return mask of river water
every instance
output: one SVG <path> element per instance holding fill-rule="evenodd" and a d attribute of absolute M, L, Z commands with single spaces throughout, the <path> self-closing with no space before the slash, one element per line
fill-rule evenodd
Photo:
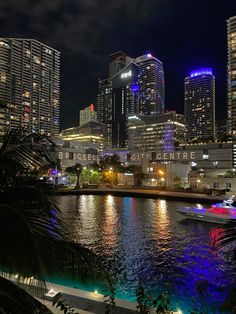
<path fill-rule="evenodd" d="M 141 286 L 150 291 L 155 296 L 163 292 L 167 292 L 174 309 L 180 308 L 183 313 L 189 313 L 189 309 L 195 307 L 206 313 L 220 313 L 219 308 L 227 298 L 230 290 L 234 284 L 236 277 L 232 272 L 217 245 L 217 240 L 223 227 L 209 223 L 183 220 L 181 216 L 175 209 L 185 206 L 192 206 L 196 204 L 168 201 L 161 199 L 151 199 L 128 197 L 89 195 L 79 196 L 61 196 L 60 205 L 66 221 L 70 226 L 71 237 L 75 240 L 110 260 L 113 266 L 113 270 L 116 280 L 116 296 L 122 298 L 134 301 L 136 287 Z M 85 288 L 73 282 L 68 281 L 69 285 Z M 96 286 L 87 288 L 92 290 L 101 288 Z"/>

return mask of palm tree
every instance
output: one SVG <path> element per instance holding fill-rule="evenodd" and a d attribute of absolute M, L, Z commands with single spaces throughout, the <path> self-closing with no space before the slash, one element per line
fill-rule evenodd
<path fill-rule="evenodd" d="M 67 234 L 67 228 L 62 221 L 62 214 L 58 207 L 58 199 L 52 190 L 49 190 L 47 185 L 41 183 L 37 177 L 32 177 L 32 172 L 36 167 L 40 167 L 48 163 L 52 163 L 53 158 L 50 152 L 50 147 L 55 147 L 55 144 L 48 138 L 37 133 L 29 134 L 25 128 L 17 128 L 8 132 L 0 149 L 0 262 L 0 274 L 17 274 L 18 279 L 34 277 L 41 284 L 40 291 L 45 291 L 45 277 L 65 272 L 69 274 L 80 274 L 85 277 L 90 272 L 94 272 L 97 268 L 97 260 L 94 254 L 86 249 L 74 243 L 70 243 Z M 10 283 L 5 284 L 4 278 L 0 276 L 0 314 L 2 305 L 7 306 L 9 298 L 2 298 L 2 296 L 13 294 L 20 303 L 17 297 L 21 295 L 18 287 Z M 20 310 L 10 313 L 29 313 Z"/>

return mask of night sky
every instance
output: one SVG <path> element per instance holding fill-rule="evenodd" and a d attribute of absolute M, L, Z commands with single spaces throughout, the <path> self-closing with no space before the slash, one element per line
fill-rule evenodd
<path fill-rule="evenodd" d="M 236 14 L 236 1 L 228 0 L 103 0 L 0 0 L 0 24 L 2 37 L 17 37 L 34 38 L 45 43 L 61 52 L 61 128 L 73 126 L 78 123 L 79 110 L 92 102 L 96 104 L 97 83 L 98 79 L 107 77 L 109 59 L 108 55 L 113 52 L 121 50 L 134 57 L 150 52 L 164 63 L 166 83 L 166 109 L 183 113 L 184 106 L 183 101 L 184 77 L 192 70 L 199 67 L 212 67 L 216 78 L 216 112 L 217 118 L 224 118 L 226 111 L 226 94 L 227 34 L 226 19 Z"/>

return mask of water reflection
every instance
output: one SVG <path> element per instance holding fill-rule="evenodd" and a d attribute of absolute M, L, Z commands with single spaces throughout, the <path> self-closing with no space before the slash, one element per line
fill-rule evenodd
<path fill-rule="evenodd" d="M 102 240 L 102 246 L 104 247 L 105 251 L 108 255 L 117 244 L 118 237 L 117 234 L 117 229 L 118 229 L 116 209 L 114 198 L 114 196 L 109 195 L 105 197 L 104 206 L 104 211 L 102 227 L 102 237 L 101 242 Z"/>
<path fill-rule="evenodd" d="M 174 303 L 187 311 L 186 304 L 192 304 L 195 297 L 197 302 L 201 302 L 199 291 L 205 289 L 211 303 L 217 306 L 221 303 L 232 285 L 232 281 L 226 275 L 225 264 L 219 254 L 216 244 L 221 228 L 216 228 L 210 224 L 193 221 L 182 221 L 176 209 L 183 206 L 191 206 L 191 204 L 159 200 L 125 197 L 82 195 L 84 196 L 67 196 L 61 198 L 61 203 L 65 216 L 65 220 L 70 226 L 71 238 L 91 248 L 99 254 L 104 255 L 110 260 L 112 269 L 116 277 L 117 289 L 117 296 L 134 300 L 136 286 L 141 285 L 152 290 L 154 294 L 167 289 L 171 294 Z"/>
<path fill-rule="evenodd" d="M 167 208 L 167 204 L 166 200 L 157 200 L 156 205 L 156 212 L 157 216 L 156 223 L 156 227 L 157 235 L 158 239 L 161 239 L 170 240 L 171 233 L 170 232 L 170 220 Z"/>

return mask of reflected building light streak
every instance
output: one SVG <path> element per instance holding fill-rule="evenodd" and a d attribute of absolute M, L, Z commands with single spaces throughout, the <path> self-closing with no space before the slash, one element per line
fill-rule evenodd
<path fill-rule="evenodd" d="M 115 200 L 114 196 L 110 195 L 108 195 L 105 200 L 104 216 L 102 229 L 102 233 L 103 235 L 102 240 L 108 248 L 110 247 L 114 247 L 118 240 L 117 229 L 117 215 L 115 207 Z"/>
<path fill-rule="evenodd" d="M 81 238 L 82 241 L 87 244 L 92 244 L 93 239 L 98 237 L 99 231 L 96 214 L 95 196 L 93 195 L 82 195 L 81 197 L 80 195 L 78 206 L 77 205 L 78 211 L 78 217 L 76 225 L 76 233 L 78 238 Z"/>
<path fill-rule="evenodd" d="M 156 218 L 157 216 L 156 223 L 156 228 L 158 236 L 158 240 L 161 239 L 166 239 L 170 237 L 170 221 L 167 207 L 167 203 L 166 200 L 158 200 L 156 206 L 157 204 L 156 210 L 157 208 Z"/>
<path fill-rule="evenodd" d="M 106 201 L 107 204 L 110 205 L 114 205 L 114 196 L 110 195 L 108 195 Z"/>

